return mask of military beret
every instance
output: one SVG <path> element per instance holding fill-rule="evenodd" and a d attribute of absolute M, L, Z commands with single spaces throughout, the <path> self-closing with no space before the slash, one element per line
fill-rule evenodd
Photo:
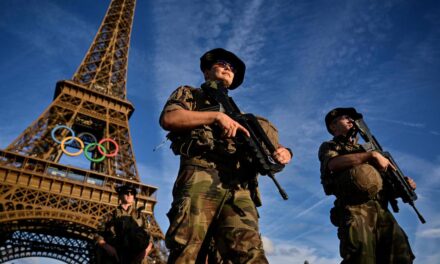
<path fill-rule="evenodd" d="M 331 130 L 330 129 L 330 125 L 333 121 L 336 118 L 340 116 L 346 115 L 350 117 L 354 120 L 362 118 L 362 114 L 358 113 L 355 108 L 351 107 L 349 108 L 336 108 L 330 111 L 325 117 L 325 121 L 327 129 L 330 134 L 332 134 Z"/>
<path fill-rule="evenodd" d="M 200 68 L 202 72 L 211 68 L 213 64 L 221 60 L 225 61 L 229 63 L 233 66 L 235 70 L 234 77 L 233 81 L 229 89 L 235 89 L 243 82 L 246 68 L 244 62 L 233 53 L 228 51 L 221 48 L 217 48 L 209 51 L 202 55 L 200 59 Z"/>

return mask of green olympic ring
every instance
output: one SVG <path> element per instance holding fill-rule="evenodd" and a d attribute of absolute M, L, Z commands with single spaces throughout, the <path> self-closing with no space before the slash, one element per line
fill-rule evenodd
<path fill-rule="evenodd" d="M 98 143 L 91 143 L 87 145 L 84 151 L 85 156 L 89 161 L 96 162 L 101 162 L 105 159 L 107 152 L 107 151 L 104 147 L 104 146 Z M 100 158 L 93 159 L 95 158 L 90 157 L 88 153 L 89 148 L 93 146 L 98 146 L 98 150 L 100 150 L 99 152 L 102 153 L 101 151 L 101 149 L 104 153 Z"/>

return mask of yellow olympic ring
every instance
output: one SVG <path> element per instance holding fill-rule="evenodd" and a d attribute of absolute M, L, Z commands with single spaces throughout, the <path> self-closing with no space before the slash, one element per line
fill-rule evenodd
<path fill-rule="evenodd" d="M 71 136 L 64 138 L 61 142 L 61 148 L 64 153 L 70 156 L 76 156 L 80 155 L 83 151 L 84 147 L 84 143 L 83 142 L 80 138 Z M 65 142 L 69 140 L 71 140 L 69 139 L 76 140 L 80 145 L 80 150 L 77 152 L 68 152 L 65 147 Z"/>

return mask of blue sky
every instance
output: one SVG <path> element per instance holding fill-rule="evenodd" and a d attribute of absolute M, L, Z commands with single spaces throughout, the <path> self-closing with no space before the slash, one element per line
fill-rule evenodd
<path fill-rule="evenodd" d="M 261 231 L 270 263 L 302 263 L 307 259 L 311 264 L 340 263 L 335 226 L 330 225 L 328 213 L 334 199 L 325 195 L 320 184 L 317 151 L 321 142 L 330 139 L 323 122 L 325 114 L 336 106 L 352 106 L 364 114 L 364 118 L 384 148 L 391 151 L 404 173 L 414 178 L 418 184 L 416 204 L 427 220 L 427 224 L 421 225 L 410 207 L 400 202 L 400 212 L 395 216 L 408 235 L 417 258 L 415 263 L 431 264 L 440 263 L 440 206 L 437 202 L 440 197 L 440 125 L 438 116 L 440 112 L 440 4 L 436 1 L 375 1 L 371 0 L 339 1 L 256 0 L 250 1 L 139 1 L 137 5 L 131 41 L 127 87 L 128 99 L 137 107 L 129 123 L 138 167 L 143 182 L 158 187 L 158 203 L 155 210 L 156 218 L 164 232 L 169 225 L 166 216 L 171 200 L 171 189 L 178 169 L 178 158 L 168 149 L 169 143 L 153 153 L 152 149 L 163 141 L 165 134 L 158 125 L 159 114 L 166 99 L 175 88 L 184 84 L 197 86 L 203 82 L 199 67 L 199 57 L 207 50 L 218 47 L 230 49 L 247 63 L 245 82 L 231 94 L 242 110 L 268 117 L 279 129 L 281 142 L 293 149 L 295 156 L 291 164 L 276 176 L 289 194 L 289 201 L 282 201 L 271 180 L 262 177 L 263 206 L 259 209 Z M 0 98 L 0 148 L 4 148 L 42 113 L 52 100 L 56 81 L 71 78 L 87 51 L 106 11 L 109 1 L 71 0 L 1 0 L 0 5 L 0 82 L 2 94 Z M 46 263 L 46 260 L 31 259 L 25 263 Z"/>

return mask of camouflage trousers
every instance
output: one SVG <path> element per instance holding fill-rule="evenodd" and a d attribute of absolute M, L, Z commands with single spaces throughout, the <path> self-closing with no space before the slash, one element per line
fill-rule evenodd
<path fill-rule="evenodd" d="M 350 205 L 344 206 L 336 205 L 331 211 L 331 217 L 332 223 L 338 226 L 338 237 L 340 240 L 340 254 L 343 259 L 342 264 L 408 264 L 413 263 L 414 256 L 405 233 L 398 224 L 392 214 L 376 200 L 371 200 L 367 202 L 359 205 Z"/>
<path fill-rule="evenodd" d="M 214 169 L 204 168 L 196 166 L 183 166 L 180 171 L 174 186 L 172 207 L 167 215 L 170 221 L 170 226 L 166 234 L 166 244 L 170 251 L 168 263 L 205 263 L 206 257 L 201 258 L 199 252 L 203 243 L 210 243 L 205 240 L 214 238 L 215 246 L 225 263 L 268 263 L 264 253 L 258 226 L 258 214 L 254 204 L 251 199 L 249 190 L 243 188 L 240 184 L 225 180 L 228 175 L 223 175 Z M 209 229 L 209 238 L 206 237 Z"/>

